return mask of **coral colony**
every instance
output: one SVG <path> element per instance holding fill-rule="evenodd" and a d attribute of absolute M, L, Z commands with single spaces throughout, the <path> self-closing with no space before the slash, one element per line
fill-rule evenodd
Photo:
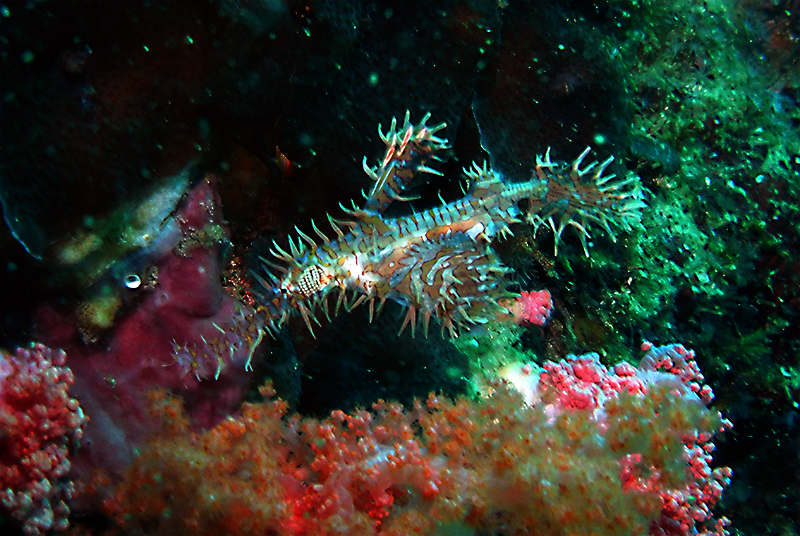
<path fill-rule="evenodd" d="M 5 512 L 13 518 L 23 522 L 27 533 L 36 534 L 51 529 L 66 529 L 69 510 L 67 502 L 73 497 L 74 487 L 66 477 L 70 470 L 69 450 L 79 444 L 86 419 L 78 402 L 67 393 L 74 380 L 72 372 L 65 366 L 66 354 L 62 351 L 52 350 L 38 343 L 26 349 L 19 349 L 12 355 L 0 350 L 0 499 Z"/>
<path fill-rule="evenodd" d="M 260 301 L 254 308 L 232 304 L 226 297 L 202 300 L 186 289 L 213 285 L 219 274 L 219 241 L 199 238 L 225 235 L 215 213 L 218 204 L 214 180 L 205 180 L 192 191 L 175 218 L 183 238 L 153 254 L 160 271 L 160 290 L 141 302 L 141 311 L 158 315 L 158 325 L 133 313 L 117 328 L 105 354 L 89 355 L 66 336 L 51 336 L 68 354 L 39 345 L 0 356 L 0 509 L 29 535 L 67 528 L 70 499 L 88 498 L 125 534 L 389 534 L 691 535 L 726 533 L 727 519 L 714 519 L 711 511 L 732 476 L 727 468 L 710 469 L 713 436 L 731 425 L 708 407 L 714 397 L 699 371 L 692 352 L 679 345 L 656 347 L 646 342 L 638 368 L 624 362 L 609 370 L 596 355 L 570 356 L 559 362 L 508 364 L 486 383 L 480 399 L 431 396 L 408 407 L 380 400 L 370 410 L 336 411 L 323 420 L 291 415 L 268 383 L 260 389 L 266 401 L 233 407 L 244 398 L 244 371 L 265 331 L 274 334 L 292 316 L 299 316 L 312 334 L 318 316 L 367 303 L 371 320 L 389 299 L 407 307 L 400 329 L 427 331 L 432 320 L 451 336 L 491 321 L 543 325 L 553 307 L 548 291 L 512 293 L 506 268 L 493 251 L 492 241 L 511 233 L 510 225 L 522 221 L 554 230 L 556 249 L 567 226 L 577 229 L 586 255 L 592 222 L 613 236 L 611 226 L 628 227 L 643 206 L 638 179 L 603 175 L 611 160 L 583 165 L 589 148 L 570 164 L 555 164 L 548 153 L 538 159 L 530 181 L 508 184 L 484 163 L 466 171 L 469 183 L 462 199 L 393 219 L 383 214 L 419 173 L 439 174 L 433 166 L 448 141 L 438 136 L 445 125 L 411 124 L 408 113 L 401 127 L 394 121 L 382 138 L 388 149 L 379 165 L 364 168 L 374 184 L 362 209 L 353 205 L 347 221 L 330 219 L 332 239 L 313 224 L 318 240 L 302 233 L 285 248 L 276 245 L 255 273 Z M 226 417 L 197 424 L 201 412 L 187 413 L 182 404 L 198 397 L 196 385 L 225 385 Z M 114 445 L 107 428 L 135 443 L 137 453 L 94 464 L 109 475 L 98 479 L 77 462 Z M 99 401 L 91 397 L 111 375 L 86 363 L 119 368 L 114 395 Z M 70 473 L 69 452 L 77 459 Z"/>

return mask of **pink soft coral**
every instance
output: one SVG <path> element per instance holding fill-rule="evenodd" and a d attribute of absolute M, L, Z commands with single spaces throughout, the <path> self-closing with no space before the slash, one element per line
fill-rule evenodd
<path fill-rule="evenodd" d="M 0 350 L 0 498 L 3 510 L 12 518 L 21 524 L 26 534 L 33 535 L 66 528 L 69 509 L 66 503 L 73 495 L 72 483 L 66 478 L 70 468 L 69 451 L 79 443 L 86 419 L 78 402 L 67 392 L 73 381 L 73 374 L 65 365 L 66 354 L 62 351 L 52 350 L 39 343 L 27 349 L 19 349 L 12 355 Z"/>

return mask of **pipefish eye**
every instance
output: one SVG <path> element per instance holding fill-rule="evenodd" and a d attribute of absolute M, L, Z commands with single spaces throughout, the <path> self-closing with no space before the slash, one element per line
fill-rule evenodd
<path fill-rule="evenodd" d="M 301 294 L 306 298 L 310 297 L 324 288 L 326 284 L 325 272 L 319 265 L 312 265 L 303 270 L 297 278 L 296 285 L 299 292 Z"/>

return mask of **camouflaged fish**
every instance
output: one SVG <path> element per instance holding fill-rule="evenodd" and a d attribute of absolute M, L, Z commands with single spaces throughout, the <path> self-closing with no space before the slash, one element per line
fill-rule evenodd
<path fill-rule="evenodd" d="M 348 310 L 366 301 L 371 319 L 390 299 L 408 308 L 399 331 L 411 326 L 412 334 L 419 323 L 426 333 L 432 317 L 454 337 L 458 327 L 510 318 L 510 305 L 519 294 L 509 291 L 508 268 L 502 264 L 491 246 L 493 240 L 511 234 L 509 226 L 524 217 L 536 230 L 545 225 L 555 233 L 556 254 L 563 230 L 570 226 L 577 228 L 587 257 L 590 222 L 598 223 L 615 240 L 611 225 L 629 228 L 629 221 L 638 220 L 643 205 L 638 177 L 615 179 L 615 175 L 602 175 L 614 157 L 581 167 L 590 147 L 569 165 L 551 162 L 549 150 L 537 160 L 532 178 L 526 182 L 509 183 L 484 163 L 465 170 L 469 183 L 462 199 L 393 219 L 383 216 L 391 202 L 407 200 L 401 195 L 418 173 L 441 174 L 429 165 L 439 160 L 436 154 L 448 147 L 447 139 L 437 136 L 447 125 L 428 126 L 429 113 L 415 126 L 407 113 L 400 129 L 394 119 L 387 133 L 377 130 L 387 149 L 383 160 L 371 168 L 364 157 L 364 170 L 374 183 L 362 208 L 344 209 L 350 218 L 346 222 L 327 217 L 335 235 L 331 240 L 312 222 L 318 241 L 299 230 L 286 249 L 275 243 L 271 253 L 276 259 L 261 259 L 264 265 L 253 274 L 263 287 L 259 311 L 264 317 L 267 330 L 277 330 L 292 314 L 299 314 L 313 335 L 313 323 L 319 310 L 329 317 L 329 296 L 334 293 L 336 313 L 343 304 Z"/>

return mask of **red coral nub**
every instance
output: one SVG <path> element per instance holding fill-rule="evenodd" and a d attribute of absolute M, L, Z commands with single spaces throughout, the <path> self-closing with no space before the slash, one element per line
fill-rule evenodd
<path fill-rule="evenodd" d="M 545 290 L 530 292 L 523 291 L 512 309 L 515 323 L 519 325 L 524 325 L 531 324 L 539 326 L 543 326 L 549 318 L 552 311 L 553 305 L 552 299 L 549 291 Z"/>
<path fill-rule="evenodd" d="M 82 436 L 82 427 L 87 420 L 78 402 L 68 396 L 68 388 L 73 382 L 72 372 L 65 366 L 66 354 L 59 350 L 52 350 L 41 344 L 34 344 L 28 349 L 18 349 L 13 356 L 0 349 L 0 491 L 1 511 L 19 523 L 26 534 L 34 535 L 66 528 L 69 509 L 66 503 L 73 494 L 72 483 L 65 478 L 70 469 L 69 450 L 77 446 Z"/>

